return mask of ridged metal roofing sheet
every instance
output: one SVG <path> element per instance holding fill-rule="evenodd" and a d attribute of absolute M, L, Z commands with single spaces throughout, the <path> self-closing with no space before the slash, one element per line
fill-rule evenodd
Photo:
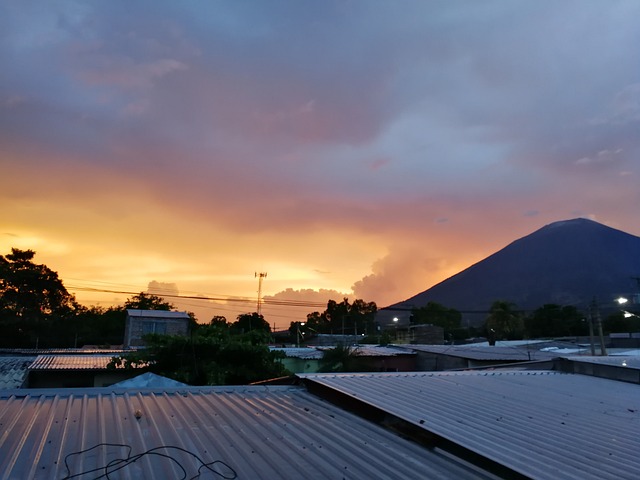
<path fill-rule="evenodd" d="M 157 318 L 178 319 L 188 319 L 190 318 L 187 312 L 177 311 L 151 310 L 143 310 L 127 309 L 127 314 L 131 317 Z"/>
<path fill-rule="evenodd" d="M 564 358 L 575 362 L 590 363 L 624 367 L 632 369 L 640 369 L 640 356 L 635 355 L 631 356 L 615 355 L 617 356 L 568 356 Z"/>
<path fill-rule="evenodd" d="M 29 367 L 30 370 L 106 370 L 114 355 L 39 355 L 36 359 Z"/>
<path fill-rule="evenodd" d="M 401 348 L 393 347 L 389 347 L 373 345 L 358 345 L 352 347 L 355 355 L 362 356 L 400 356 L 415 355 L 415 352 Z"/>
<path fill-rule="evenodd" d="M 600 378 L 552 372 L 530 372 L 442 372 L 395 374 L 312 374 L 298 375 L 308 381 L 319 383 L 381 409 L 534 479 L 640 479 L 640 386 Z"/>
<path fill-rule="evenodd" d="M 234 471 L 239 479 L 373 479 L 437 479 L 496 478 L 475 468 L 468 467 L 436 449 L 426 449 L 320 399 L 299 387 L 215 387 L 133 392 L 104 389 L 0 392 L 0 479 L 55 479 L 97 469 L 90 479 L 104 474 L 106 464 L 115 469 L 117 458 L 126 458 L 129 452 L 123 447 L 105 446 L 77 455 L 73 454 L 104 443 L 129 445 L 133 456 L 161 446 L 181 447 L 206 462 L 221 460 L 233 470 L 215 467 L 229 478 Z M 156 452 L 172 456 L 175 462 L 158 455 L 147 455 L 108 477 L 112 479 L 190 478 L 196 475 L 201 464 L 192 456 L 176 449 L 164 449 Z M 188 472 L 183 477 L 181 466 Z M 210 474 L 207 478 L 221 478 Z"/>
<path fill-rule="evenodd" d="M 552 352 L 539 351 L 535 348 L 511 347 L 490 347 L 459 345 L 403 345 L 403 348 L 409 349 L 420 352 L 424 352 L 463 358 L 474 360 L 499 361 L 520 361 L 549 360 L 559 355 Z"/>
<path fill-rule="evenodd" d="M 269 347 L 271 351 L 279 351 L 284 353 L 286 357 L 292 358 L 307 359 L 321 359 L 323 356 L 323 352 L 315 348 L 311 347 Z"/>

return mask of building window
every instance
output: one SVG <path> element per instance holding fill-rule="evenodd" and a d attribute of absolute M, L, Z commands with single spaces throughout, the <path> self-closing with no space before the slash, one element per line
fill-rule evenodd
<path fill-rule="evenodd" d="M 165 322 L 148 321 L 144 321 L 142 325 L 142 335 L 151 334 L 157 334 L 164 335 L 166 334 L 167 326 Z"/>

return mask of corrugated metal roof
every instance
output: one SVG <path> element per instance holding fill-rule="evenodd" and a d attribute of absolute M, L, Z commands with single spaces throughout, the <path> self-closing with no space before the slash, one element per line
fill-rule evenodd
<path fill-rule="evenodd" d="M 190 318 L 186 312 L 176 311 L 152 310 L 143 310 L 127 309 L 127 314 L 131 317 L 166 318 L 180 319 L 184 318 L 186 319 Z"/>
<path fill-rule="evenodd" d="M 171 456 L 175 461 L 156 455 L 147 455 L 110 475 L 111 479 L 195 478 L 199 472 L 207 473 L 201 464 L 220 460 L 229 466 L 218 464 L 211 467 L 227 478 L 252 479 L 441 479 L 496 478 L 455 460 L 437 449 L 426 449 L 341 409 L 298 387 L 215 387 L 133 392 L 105 389 L 0 392 L 0 479 L 52 479 L 96 469 L 91 478 L 98 477 L 124 464 L 116 462 L 157 448 L 156 453 Z M 106 443 L 115 445 L 92 448 Z M 207 478 L 221 478 L 210 474 Z"/>
<path fill-rule="evenodd" d="M 29 367 L 30 370 L 106 370 L 114 355 L 39 355 L 36 359 Z"/>
<path fill-rule="evenodd" d="M 409 351 L 399 348 L 395 347 L 391 347 L 372 345 L 359 345 L 353 347 L 356 355 L 361 356 L 398 356 L 415 355 L 415 352 Z"/>
<path fill-rule="evenodd" d="M 499 361 L 521 361 L 548 360 L 559 356 L 551 352 L 540 351 L 534 348 L 528 349 L 520 347 L 483 347 L 463 345 L 403 345 L 403 348 L 409 349 L 420 352 L 424 352 L 463 358 L 474 360 Z"/>
<path fill-rule="evenodd" d="M 297 348 L 293 347 L 268 347 L 273 351 L 282 351 L 286 357 L 294 358 L 307 359 L 321 359 L 323 356 L 323 352 L 315 348 L 311 347 L 301 347 Z"/>
<path fill-rule="evenodd" d="M 325 386 L 383 410 L 534 479 L 636 479 L 640 477 L 640 386 L 601 378 L 553 372 L 457 372 L 354 374 L 306 374 L 299 377 Z"/>
<path fill-rule="evenodd" d="M 99 354 L 106 354 L 111 353 L 115 355 L 119 354 L 136 352 L 138 349 L 134 347 L 129 349 L 115 348 L 102 349 L 96 348 L 63 348 L 41 349 L 0 349 L 0 354 L 17 356 L 22 355 L 28 355 L 32 356 L 40 354 L 62 354 L 67 355 L 76 354 L 80 355 Z"/>
<path fill-rule="evenodd" d="M 382 356 L 380 357 L 400 356 L 415 355 L 415 352 L 399 347 L 391 347 L 375 345 L 362 344 L 360 345 L 351 345 L 349 346 L 354 355 L 368 357 L 375 357 Z M 335 346 L 318 346 L 314 348 L 323 351 L 330 350 L 336 348 Z"/>
<path fill-rule="evenodd" d="M 624 367 L 634 369 L 640 369 L 640 356 L 627 356 L 618 355 L 614 356 L 568 356 L 564 358 L 575 362 L 590 363 L 594 363 L 607 365 Z"/>
<path fill-rule="evenodd" d="M 540 344 L 544 344 L 554 342 L 549 340 L 542 340 L 528 339 L 526 340 L 497 340 L 494 346 L 491 346 L 488 341 L 477 342 L 468 344 L 465 346 L 476 347 L 482 347 L 480 348 L 489 347 L 510 347 L 508 348 L 534 346 Z"/>
<path fill-rule="evenodd" d="M 631 357 L 636 356 L 640 357 L 640 349 L 608 349 L 609 355 L 610 356 L 627 356 Z"/>
<path fill-rule="evenodd" d="M 382 356 L 386 357 L 391 356 L 400 356 L 415 355 L 415 352 L 400 348 L 371 345 L 352 345 L 351 348 L 355 355 L 360 356 L 373 357 Z M 270 347 L 270 350 L 283 351 L 287 357 L 292 357 L 304 359 L 320 359 L 324 356 L 324 351 L 333 349 L 335 346 L 313 346 L 311 347 L 302 347 L 296 348 L 288 347 Z"/>

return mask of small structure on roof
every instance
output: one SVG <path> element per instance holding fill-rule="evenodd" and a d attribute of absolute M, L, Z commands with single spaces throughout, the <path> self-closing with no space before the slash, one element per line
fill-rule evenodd
<path fill-rule="evenodd" d="M 320 365 L 320 361 L 323 356 L 323 352 L 313 347 L 270 347 L 270 351 L 279 351 L 284 353 L 285 357 L 280 360 L 283 365 L 289 372 L 296 373 L 314 373 L 319 371 Z"/>
<path fill-rule="evenodd" d="M 127 309 L 124 343 L 125 348 L 144 346 L 143 336 L 149 334 L 174 335 L 179 335 L 186 336 L 189 332 L 189 327 L 191 319 L 186 312 L 155 310 L 143 310 Z"/>
<path fill-rule="evenodd" d="M 114 388 L 139 389 L 144 388 L 165 388 L 188 387 L 189 385 L 183 383 L 151 372 L 148 372 L 123 381 L 114 384 L 109 387 Z"/>

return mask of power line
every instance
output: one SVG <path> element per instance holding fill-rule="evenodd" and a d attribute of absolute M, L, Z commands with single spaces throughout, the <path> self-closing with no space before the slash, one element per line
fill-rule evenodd
<path fill-rule="evenodd" d="M 253 299 L 246 297 L 222 296 L 183 295 L 177 294 L 164 294 L 161 296 L 170 298 L 198 300 L 239 303 L 254 303 Z M 326 303 L 302 301 L 303 300 L 270 299 L 266 298 L 260 302 L 266 305 L 285 306 L 308 307 L 322 308 L 326 307 Z M 139 291 L 116 290 L 82 286 L 72 286 L 67 286 L 68 290 L 93 292 L 100 293 L 107 293 L 127 295 L 136 295 L 140 293 Z"/>

